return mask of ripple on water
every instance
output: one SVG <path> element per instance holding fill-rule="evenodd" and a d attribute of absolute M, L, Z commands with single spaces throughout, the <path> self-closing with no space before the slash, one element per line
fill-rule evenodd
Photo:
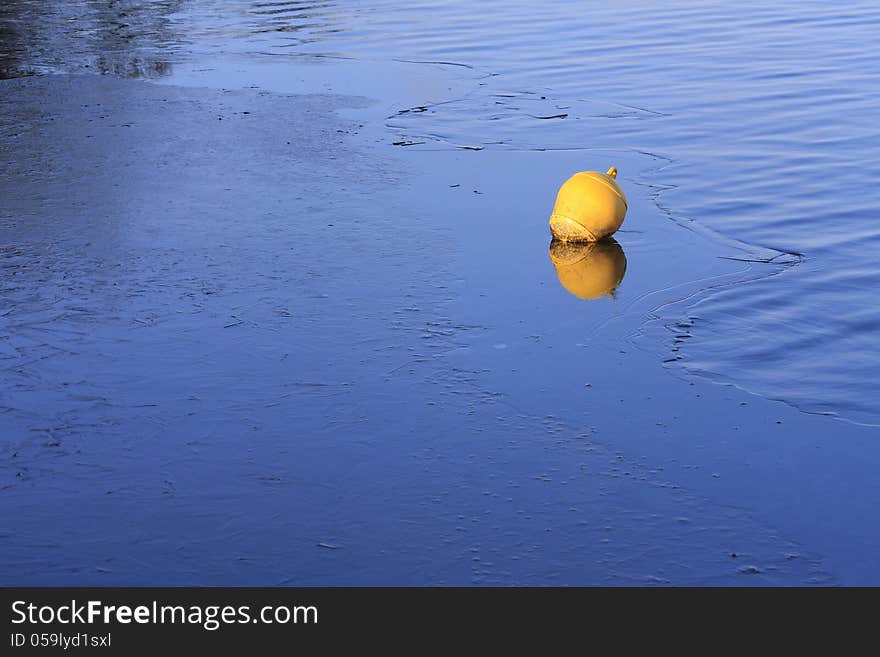
<path fill-rule="evenodd" d="M 662 153 L 672 163 L 659 172 L 663 203 L 676 217 L 693 219 L 731 237 L 759 246 L 801 255 L 800 266 L 770 270 L 746 284 L 716 290 L 696 301 L 705 321 L 682 349 L 684 366 L 811 410 L 834 413 L 861 422 L 880 423 L 880 308 L 873 297 L 880 284 L 878 198 L 874 191 L 880 172 L 875 100 L 880 92 L 880 62 L 867 44 L 875 42 L 880 10 L 874 2 L 851 2 L 843 8 L 825 3 L 734 3 L 681 0 L 665 3 L 551 3 L 449 0 L 442 2 L 231 2 L 220 0 L 199 3 L 170 0 L 145 4 L 7 2 L 0 9 L 0 78 L 58 70 L 89 70 L 135 77 L 172 75 L 175 63 L 223 53 L 253 57 L 303 55 L 444 62 L 471 66 L 474 80 L 471 94 L 388 118 L 388 127 L 408 143 L 509 149 L 606 148 Z"/>

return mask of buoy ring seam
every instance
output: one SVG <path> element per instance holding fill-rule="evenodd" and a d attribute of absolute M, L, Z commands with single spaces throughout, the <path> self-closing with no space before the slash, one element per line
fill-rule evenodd
<path fill-rule="evenodd" d="M 585 172 L 589 177 L 598 182 L 604 185 L 616 195 L 624 204 L 625 208 L 629 208 L 627 202 L 625 198 L 617 188 L 604 179 L 601 174 L 595 174 L 592 172 Z"/>

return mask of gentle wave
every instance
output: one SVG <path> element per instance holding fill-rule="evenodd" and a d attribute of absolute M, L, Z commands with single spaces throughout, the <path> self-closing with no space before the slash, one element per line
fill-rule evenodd
<path fill-rule="evenodd" d="M 841 7 L 819 2 L 743 3 L 677 1 L 665 3 L 551 3 L 448 0 L 444 2 L 168 2 L 97 9 L 98 3 L 11 2 L 0 9 L 0 69 L 5 77 L 36 72 L 89 69 L 120 75 L 152 77 L 172 73 L 175 62 L 219 52 L 251 56 L 328 55 L 386 60 L 428 61 L 469 66 L 475 80 L 468 95 L 389 116 L 388 127 L 402 137 L 440 146 L 521 149 L 617 148 L 660 154 L 671 162 L 660 174 L 663 203 L 676 217 L 695 220 L 725 235 L 757 247 L 797 255 L 795 267 L 754 264 L 768 272 L 748 283 L 715 291 L 683 311 L 703 318 L 677 361 L 685 367 L 797 405 L 809 411 L 837 414 L 860 422 L 880 423 L 880 308 L 873 297 L 880 286 L 880 226 L 875 182 L 880 174 L 878 111 L 880 64 L 872 48 L 880 18 L 876 2 L 854 2 Z"/>

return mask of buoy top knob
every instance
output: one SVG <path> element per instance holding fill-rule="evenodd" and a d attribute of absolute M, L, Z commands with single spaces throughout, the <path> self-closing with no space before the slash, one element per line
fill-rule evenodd
<path fill-rule="evenodd" d="M 607 170 L 606 175 L 607 175 L 612 178 L 616 179 L 618 171 L 616 167 L 612 166 Z"/>

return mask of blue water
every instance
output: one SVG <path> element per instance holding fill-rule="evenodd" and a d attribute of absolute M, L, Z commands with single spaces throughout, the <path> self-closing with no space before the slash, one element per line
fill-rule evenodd
<path fill-rule="evenodd" d="M 679 354 L 676 366 L 814 411 L 869 424 L 880 422 L 880 311 L 872 296 L 880 283 L 876 256 L 880 230 L 874 217 L 879 202 L 873 189 L 880 163 L 873 155 L 880 143 L 875 117 L 880 65 L 869 46 L 880 19 L 875 2 L 849 3 L 843 8 L 819 2 L 741 3 L 679 1 L 670 3 L 454 2 L 165 2 L 109 8 L 101 3 L 27 3 L 13 25 L 29 45 L 18 68 L 34 71 L 99 71 L 156 78 L 201 68 L 252 67 L 266 63 L 334 60 L 446 62 L 461 85 L 452 93 L 430 92 L 414 111 L 388 115 L 389 141 L 415 142 L 413 148 L 477 147 L 508 150 L 612 149 L 651 154 L 663 167 L 639 183 L 653 185 L 659 205 L 677 222 L 698 224 L 746 246 L 748 253 L 735 256 L 754 260 L 754 282 L 703 293 L 672 314 L 697 314 L 704 321 Z M 54 38 L 28 41 L 27 33 L 45 26 Z"/>
<path fill-rule="evenodd" d="M 876 522 L 880 366 L 876 194 L 880 66 L 871 49 L 880 15 L 874 3 L 661 3 L 407 2 L 20 2 L 0 7 L 0 109 L 3 287 L 2 330 L 4 457 L 6 581 L 21 583 L 421 584 L 428 583 L 865 583 L 878 581 Z M 617 166 L 631 206 L 618 240 L 627 271 L 598 299 L 578 299 L 548 257 L 547 217 L 557 187 L 572 171 Z M 48 80 L 44 109 L 24 92 L 28 79 Z M 78 99 L 74 74 L 100 80 Z M 362 96 L 362 100 L 289 96 L 317 92 Z M 101 139 L 89 140 L 108 115 L 112 124 Z"/>

